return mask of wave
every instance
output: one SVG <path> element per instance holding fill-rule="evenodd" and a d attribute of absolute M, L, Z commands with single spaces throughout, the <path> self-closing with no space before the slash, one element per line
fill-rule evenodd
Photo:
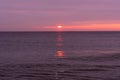
<path fill-rule="evenodd" d="M 64 57 L 60 59 L 69 60 L 74 60 L 87 61 L 109 61 L 120 60 L 120 53 L 113 53 L 111 54 L 104 54 L 97 56 L 99 55 L 94 56 L 96 55 L 88 56 L 83 56 L 77 57 L 79 56 L 68 57 Z"/>
<path fill-rule="evenodd" d="M 120 66 L 114 65 L 83 65 L 79 64 L 78 66 L 78 64 L 74 65 L 70 64 L 10 64 L 8 65 L 0 66 L 0 79 L 3 80 L 119 80 L 120 78 L 119 74 L 120 70 Z M 117 71 L 119 72 L 116 72 Z M 117 73 L 114 73 L 115 72 Z"/>

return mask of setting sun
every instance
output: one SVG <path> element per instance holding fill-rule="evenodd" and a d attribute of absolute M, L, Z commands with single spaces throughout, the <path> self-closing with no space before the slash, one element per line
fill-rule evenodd
<path fill-rule="evenodd" d="M 61 29 L 63 26 L 57 26 L 57 28 Z"/>

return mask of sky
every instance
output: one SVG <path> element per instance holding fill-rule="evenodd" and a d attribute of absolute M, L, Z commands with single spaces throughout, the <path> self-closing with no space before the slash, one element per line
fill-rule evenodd
<path fill-rule="evenodd" d="M 56 25 L 57 26 L 61 25 L 63 26 L 63 30 L 68 31 L 120 31 L 120 0 L 0 0 L 0 31 L 56 31 L 57 29 Z"/>

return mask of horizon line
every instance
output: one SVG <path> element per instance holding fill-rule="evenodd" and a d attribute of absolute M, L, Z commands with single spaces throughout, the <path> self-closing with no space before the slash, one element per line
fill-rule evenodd
<path fill-rule="evenodd" d="M 62 32 L 120 32 L 120 31 L 59 31 Z M 1 32 L 60 32 L 58 31 L 0 31 Z"/>

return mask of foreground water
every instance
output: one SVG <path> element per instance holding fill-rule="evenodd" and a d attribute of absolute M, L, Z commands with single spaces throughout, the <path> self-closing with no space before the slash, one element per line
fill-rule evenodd
<path fill-rule="evenodd" d="M 64 45 L 59 48 L 58 43 L 59 43 L 58 38 L 59 34 L 56 32 L 5 32 L 1 32 L 0 35 L 0 80 L 120 80 L 120 49 L 119 51 L 120 45 L 120 32 L 63 32 L 61 35 L 62 41 L 62 45 Z M 61 50 L 65 54 L 61 57 L 57 57 L 55 56 L 57 51 L 58 51 Z"/>

